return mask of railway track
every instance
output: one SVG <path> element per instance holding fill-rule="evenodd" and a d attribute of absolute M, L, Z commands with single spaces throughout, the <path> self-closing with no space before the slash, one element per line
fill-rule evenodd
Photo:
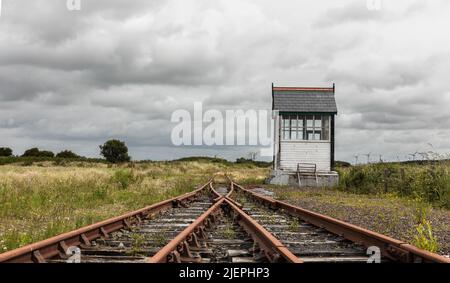
<path fill-rule="evenodd" d="M 186 226 L 186 221 L 197 218 L 207 206 L 213 203 L 213 199 L 206 197 L 209 192 L 209 184 L 213 181 L 209 179 L 207 183 L 190 193 L 160 202 L 151 206 L 116 217 L 66 233 L 4 253 L 0 255 L 0 262 L 34 262 L 38 263 L 53 262 L 67 262 L 77 254 L 81 254 L 81 262 L 141 262 L 144 256 L 151 255 L 159 246 L 163 246 L 170 237 L 175 235 Z"/>
<path fill-rule="evenodd" d="M 418 248 L 399 240 L 362 228 L 336 219 L 279 201 L 244 188 L 230 180 L 240 196 L 244 195 L 246 200 L 250 200 L 249 204 L 244 205 L 249 213 L 257 217 L 261 207 L 269 211 L 283 223 L 272 228 L 267 225 L 267 219 L 263 218 L 259 221 L 273 231 L 275 235 L 279 234 L 280 239 L 286 243 L 290 249 L 306 262 L 363 262 L 363 251 L 369 250 L 380 253 L 380 262 L 420 263 L 450 263 L 450 259 Z M 291 242 L 290 233 L 285 234 L 287 221 L 294 221 L 294 228 L 300 233 L 295 233 L 293 242 Z M 303 235 L 307 239 L 302 239 Z"/>
<path fill-rule="evenodd" d="M 450 259 L 418 249 L 405 243 L 344 222 L 275 200 L 244 188 L 227 178 L 215 183 L 214 178 L 191 193 L 167 200 L 142 209 L 14 250 L 0 254 L 0 262 L 64 263 L 69 262 L 96 263 L 164 263 L 169 262 L 224 263 L 307 262 L 368 262 L 367 248 L 380 251 L 380 262 L 443 262 L 450 263 Z"/>
<path fill-rule="evenodd" d="M 325 229 L 313 225 L 297 217 L 288 214 L 276 209 L 268 209 L 263 205 L 251 201 L 240 193 L 235 198 L 243 205 L 243 209 L 247 214 L 253 218 L 277 238 L 296 256 L 300 258 L 304 262 L 368 262 L 367 249 L 362 245 L 350 241 L 341 236 L 329 232 Z M 383 261 L 389 261 L 385 258 L 382 258 Z"/>

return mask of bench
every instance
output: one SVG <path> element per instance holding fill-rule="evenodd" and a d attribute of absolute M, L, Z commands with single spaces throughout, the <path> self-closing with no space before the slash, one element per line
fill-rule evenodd
<path fill-rule="evenodd" d="M 301 176 L 310 177 L 314 177 L 316 182 L 316 185 L 318 185 L 318 178 L 317 169 L 317 165 L 312 163 L 298 163 L 297 166 L 297 174 L 299 186 L 301 186 Z"/>

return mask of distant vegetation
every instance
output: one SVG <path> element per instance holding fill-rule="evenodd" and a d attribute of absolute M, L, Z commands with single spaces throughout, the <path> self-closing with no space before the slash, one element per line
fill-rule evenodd
<path fill-rule="evenodd" d="M 23 153 L 22 157 L 54 157 L 54 153 L 50 151 L 42 151 L 37 148 L 32 148 L 27 150 Z"/>
<path fill-rule="evenodd" d="M 335 166 L 338 167 L 350 167 L 352 166 L 349 162 L 341 161 L 335 161 Z"/>
<path fill-rule="evenodd" d="M 201 156 L 193 156 L 191 157 L 186 157 L 175 160 L 173 161 L 176 162 L 183 162 L 200 161 L 204 162 L 205 161 L 213 163 L 220 163 L 226 165 L 230 165 L 234 163 L 239 164 L 243 164 L 260 167 L 270 167 L 272 164 L 272 162 L 257 161 L 249 159 L 243 158 L 239 158 L 234 162 L 232 162 L 222 158 L 213 157 Z"/>
<path fill-rule="evenodd" d="M 13 152 L 11 148 L 5 147 L 0 147 L 0 165 L 15 163 L 22 163 L 23 165 L 30 166 L 35 162 L 54 161 L 58 165 L 65 164 L 63 163 L 69 161 L 92 162 L 103 162 L 107 161 L 113 163 L 127 162 L 131 159 L 128 153 L 128 149 L 124 142 L 116 140 L 109 140 L 100 146 L 100 154 L 105 157 L 105 159 L 95 158 L 87 158 L 79 155 L 70 150 L 63 150 L 55 155 L 52 151 L 44 150 L 40 150 L 39 148 L 35 147 L 28 149 L 20 156 L 13 156 Z"/>
<path fill-rule="evenodd" d="M 8 157 L 0 157 L 0 165 L 15 164 L 26 166 L 30 166 L 41 163 L 45 162 L 49 162 L 55 165 L 65 165 L 69 162 L 92 163 L 107 163 L 106 159 L 97 158 L 93 158 L 79 157 L 75 158 L 55 157 L 26 157 L 10 156 Z"/>
<path fill-rule="evenodd" d="M 258 161 L 257 161 L 250 159 L 242 158 L 238 158 L 236 161 L 236 163 L 241 164 L 250 164 L 255 165 L 259 167 L 270 167 L 272 166 L 272 162 Z"/>
<path fill-rule="evenodd" d="M 101 150 L 100 154 L 106 158 L 106 160 L 112 163 L 128 162 L 131 158 L 128 154 L 128 148 L 125 143 L 119 140 L 114 139 L 110 140 L 109 140 L 102 145 L 99 146 Z"/>
<path fill-rule="evenodd" d="M 79 158 L 81 157 L 69 150 L 64 150 L 62 151 L 57 154 L 56 155 L 57 158 L 70 158 L 74 159 Z"/>
<path fill-rule="evenodd" d="M 12 150 L 11 148 L 4 147 L 0 147 L 0 156 L 5 157 L 12 156 L 13 151 Z"/>
<path fill-rule="evenodd" d="M 401 196 L 409 197 L 422 200 L 435 206 L 450 209 L 450 162 L 446 160 L 428 161 L 401 163 L 381 163 L 348 167 L 337 167 L 340 174 L 340 181 L 339 188 L 343 190 L 355 193 L 372 194 L 381 194 L 392 193 Z"/>
<path fill-rule="evenodd" d="M 183 162 L 200 161 L 205 161 L 215 163 L 228 164 L 230 163 L 228 160 L 216 157 L 200 156 L 193 156 L 189 157 L 185 157 L 174 160 L 172 161 L 177 162 Z"/>

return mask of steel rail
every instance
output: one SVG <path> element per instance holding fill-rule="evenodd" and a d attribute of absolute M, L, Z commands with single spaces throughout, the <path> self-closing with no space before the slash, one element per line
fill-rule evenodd
<path fill-rule="evenodd" d="M 214 189 L 213 183 L 212 181 L 209 185 L 211 192 L 217 196 L 214 200 L 214 201 L 218 201 L 220 198 L 224 197 L 226 198 L 240 208 L 242 208 L 242 205 L 234 199 L 230 198 L 232 194 L 234 191 L 234 186 L 232 182 L 230 184 L 230 188 L 231 188 L 227 193 L 227 194 L 223 196 L 223 195 L 218 192 Z"/>
<path fill-rule="evenodd" d="M 218 196 L 214 205 L 205 212 L 152 257 L 148 259 L 147 263 L 160 263 L 173 262 L 177 263 L 184 262 L 198 262 L 202 258 L 196 258 L 192 256 L 190 249 L 199 247 L 198 239 L 205 239 L 204 229 L 216 223 L 216 216 L 220 213 L 222 205 L 228 205 L 234 213 L 238 224 L 251 236 L 255 243 L 257 243 L 267 259 L 272 262 L 277 262 L 281 261 L 295 263 L 303 262 L 294 255 L 277 239 L 269 232 L 243 211 L 239 207 L 234 200 L 230 199 L 229 197 L 233 191 L 233 186 L 230 182 L 231 189 L 226 195 L 222 195 L 215 190 L 211 182 L 209 185 L 212 192 Z"/>
<path fill-rule="evenodd" d="M 215 222 L 215 214 L 220 211 L 220 207 L 224 201 L 224 196 L 220 200 L 216 201 L 214 205 L 212 206 L 184 230 L 180 233 L 165 246 L 156 253 L 155 255 L 148 259 L 148 263 L 185 262 L 195 262 L 196 260 L 190 253 L 190 246 L 194 245 L 198 247 L 198 241 L 197 237 L 201 237 L 204 238 L 204 228 L 211 225 L 211 221 Z"/>
<path fill-rule="evenodd" d="M 216 201 L 217 201 L 222 197 L 224 196 L 218 192 L 214 188 L 213 183 L 212 181 L 209 185 L 211 191 L 217 196 L 215 200 Z M 234 192 L 234 188 L 233 183 L 230 183 L 230 189 L 225 196 L 225 197 L 229 197 Z"/>
<path fill-rule="evenodd" d="M 108 238 L 109 234 L 125 227 L 128 228 L 133 224 L 141 222 L 141 220 L 152 216 L 157 213 L 177 206 L 196 197 L 200 193 L 208 187 L 212 180 L 211 178 L 208 182 L 192 192 L 163 201 L 144 208 L 115 217 L 56 236 L 0 254 L 0 263 L 8 262 L 13 263 L 30 263 L 34 262 L 39 263 L 43 263 L 48 259 L 53 257 L 59 255 L 64 257 L 69 247 L 74 246 L 90 246 L 92 240 L 100 238 Z"/>
<path fill-rule="evenodd" d="M 379 248 L 382 255 L 392 260 L 407 263 L 421 262 L 440 263 L 450 263 L 450 259 L 418 248 L 404 242 L 357 226 L 328 216 L 313 212 L 269 197 L 259 195 L 230 180 L 234 186 L 255 200 L 274 209 L 280 209 L 285 211 L 291 215 L 298 217 L 315 226 L 320 227 L 330 232 L 343 237 L 348 240 L 362 245 L 366 247 L 375 246 Z"/>
<path fill-rule="evenodd" d="M 233 210 L 237 214 L 238 220 L 238 224 L 243 227 L 258 245 L 270 262 L 280 262 L 282 261 L 292 263 L 304 263 L 296 256 L 274 236 L 255 220 L 234 204 L 233 200 L 229 199 L 228 197 L 224 197 L 225 201 Z"/>

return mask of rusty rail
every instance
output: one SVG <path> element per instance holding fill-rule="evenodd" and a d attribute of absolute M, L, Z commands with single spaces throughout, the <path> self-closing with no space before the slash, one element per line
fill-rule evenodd
<path fill-rule="evenodd" d="M 157 253 L 147 261 L 150 263 L 161 263 L 172 262 L 176 263 L 187 262 L 199 262 L 202 258 L 195 258 L 191 253 L 191 249 L 199 248 L 199 240 L 206 240 L 205 230 L 213 225 L 217 222 L 217 217 L 221 212 L 222 205 L 228 205 L 234 213 L 238 223 L 252 238 L 258 245 L 266 258 L 271 262 L 284 262 L 299 263 L 303 262 L 294 255 L 277 239 L 269 232 L 243 211 L 239 208 L 239 204 L 229 198 L 233 191 L 233 184 L 231 181 L 230 188 L 226 195 L 222 195 L 215 190 L 211 182 L 209 185 L 212 192 L 217 196 L 215 204 L 210 208 L 179 234 Z"/>
<path fill-rule="evenodd" d="M 261 225 L 256 222 L 256 221 L 237 206 L 236 206 L 232 200 L 227 197 L 224 197 L 226 202 L 233 210 L 236 214 L 239 225 L 244 228 L 247 232 L 259 246 L 260 250 L 263 251 L 267 259 L 271 262 L 279 262 L 302 263 L 302 261 L 296 256 L 275 237 Z"/>
<path fill-rule="evenodd" d="M 440 263 L 450 263 L 450 259 L 418 248 L 404 242 L 339 220 L 292 205 L 272 198 L 259 195 L 241 186 L 230 179 L 234 186 L 258 202 L 275 209 L 281 209 L 293 216 L 298 217 L 315 226 L 320 227 L 330 232 L 343 237 L 348 240 L 362 245 L 366 247 L 377 246 L 380 250 L 382 255 L 392 260 L 407 263 L 421 262 Z"/>
<path fill-rule="evenodd" d="M 144 208 L 116 217 L 103 221 L 72 231 L 16 249 L 0 254 L 0 263 L 6 262 L 31 263 L 31 262 L 42 263 L 48 259 L 58 255 L 64 256 L 70 246 L 89 246 L 91 241 L 102 237 L 107 239 L 109 234 L 125 227 L 129 227 L 133 224 L 138 223 L 142 220 L 160 212 L 176 206 L 181 205 L 185 202 L 191 200 L 208 187 L 212 180 L 211 178 L 208 182 L 192 192 L 160 202 Z"/>
<path fill-rule="evenodd" d="M 183 262 L 195 262 L 199 259 L 194 258 L 190 252 L 191 247 L 199 248 L 198 238 L 206 239 L 205 229 L 213 224 L 216 220 L 216 216 L 220 211 L 220 206 L 225 201 L 223 197 L 219 200 L 204 213 L 160 250 L 152 257 L 147 261 L 150 263 L 159 263 L 174 262 L 178 263 Z"/>

